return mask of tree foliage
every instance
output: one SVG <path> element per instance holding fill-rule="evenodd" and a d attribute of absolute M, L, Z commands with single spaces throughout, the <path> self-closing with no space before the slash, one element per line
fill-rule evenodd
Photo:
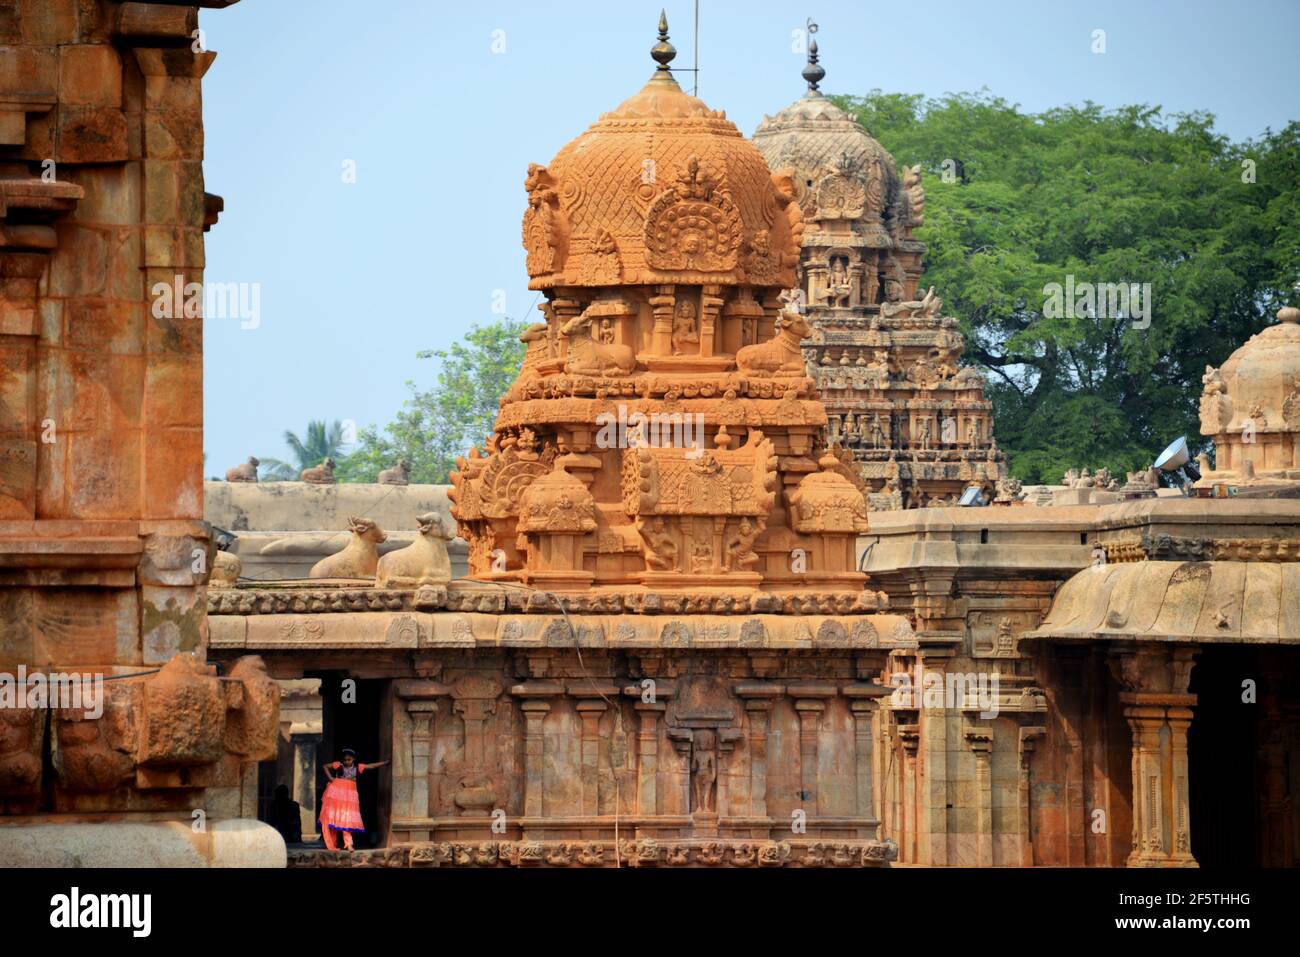
<path fill-rule="evenodd" d="M 342 460 L 345 435 L 343 423 L 338 420 L 328 424 L 323 420 L 314 420 L 309 422 L 303 438 L 288 429 L 284 434 L 284 440 L 292 456 L 292 462 L 266 457 L 260 458 L 260 469 L 259 480 L 264 481 L 290 481 L 297 480 L 303 469 L 319 465 L 328 457 L 334 457 L 336 464 Z"/>
<path fill-rule="evenodd" d="M 869 96 L 838 98 L 902 165 L 921 164 L 926 173 L 926 219 L 917 236 L 930 244 L 922 287 L 934 285 L 967 336 L 966 361 L 988 369 L 997 438 L 1009 454 L 1011 473 L 1028 482 L 1056 482 L 1069 467 L 1145 468 L 1168 442 L 1184 433 L 1199 447 L 1197 401 L 1206 364 L 1217 365 L 1298 294 L 1300 251 L 1300 122 L 1240 144 L 1214 132 L 1213 117 L 1202 113 L 1163 115 L 1159 108 L 1137 105 L 1109 111 L 1091 103 L 1030 114 L 988 93 L 951 95 L 938 99 L 873 91 Z M 1151 283 L 1150 327 L 1124 317 L 1053 318 L 1045 307 L 1049 283 L 1065 284 L 1070 274 L 1076 283 Z"/>
<path fill-rule="evenodd" d="M 336 475 L 339 481 L 376 482 L 380 470 L 392 466 L 400 457 L 410 461 L 412 483 L 445 483 L 457 457 L 466 454 L 472 446 L 481 446 L 493 429 L 502 396 L 518 375 L 525 348 L 518 338 L 528 324 L 507 318 L 483 326 L 473 325 L 462 341 L 452 344 L 449 349 L 417 353 L 420 358 L 436 358 L 439 364 L 434 386 L 422 391 L 411 382 L 406 383 L 412 393 L 394 420 L 382 430 L 372 425 L 358 431 L 358 447 L 341 463 Z"/>

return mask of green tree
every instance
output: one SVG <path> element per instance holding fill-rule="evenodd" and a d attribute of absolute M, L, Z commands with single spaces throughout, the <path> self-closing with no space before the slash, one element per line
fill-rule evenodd
<path fill-rule="evenodd" d="M 502 396 L 518 375 L 526 346 L 518 338 L 528 324 L 507 318 L 483 326 L 473 325 L 461 342 L 453 343 L 449 349 L 419 352 L 418 358 L 435 358 L 440 362 L 434 386 L 425 391 L 408 382 L 411 394 L 394 420 L 382 430 L 372 425 L 358 431 L 358 446 L 341 465 L 336 474 L 340 481 L 375 482 L 380 471 L 403 457 L 411 463 L 411 482 L 445 484 L 457 457 L 467 454 L 472 446 L 481 446 L 493 429 Z"/>
<path fill-rule="evenodd" d="M 1202 113 L 1165 115 L 1156 107 L 1132 106 L 1111 110 L 1089 103 L 1031 114 L 985 92 L 933 99 L 875 91 L 867 96 L 838 98 L 902 165 L 921 164 L 926 173 L 926 221 L 917 236 L 930 244 L 923 284 L 945 298 L 945 312 L 959 317 L 967 342 L 965 361 L 987 369 L 998 442 L 1007 450 L 1012 473 L 1025 481 L 1057 481 L 1069 467 L 1145 468 L 1168 442 L 1182 433 L 1200 448 L 1197 401 L 1206 364 L 1217 365 L 1297 294 L 1300 261 L 1300 122 L 1239 145 L 1214 131 L 1213 117 Z M 1047 306 L 1049 284 L 1066 282 L 1071 275 L 1076 283 L 1150 283 L 1150 323 L 1107 314 L 1057 318 Z"/>
<path fill-rule="evenodd" d="M 328 457 L 334 458 L 337 466 L 345 460 L 342 450 L 345 436 L 343 423 L 338 420 L 328 424 L 322 420 L 309 421 L 304 439 L 288 429 L 284 434 L 284 441 L 290 450 L 292 462 L 271 458 L 260 458 L 260 469 L 259 480 L 264 481 L 292 481 L 298 479 L 302 470 L 319 465 Z"/>

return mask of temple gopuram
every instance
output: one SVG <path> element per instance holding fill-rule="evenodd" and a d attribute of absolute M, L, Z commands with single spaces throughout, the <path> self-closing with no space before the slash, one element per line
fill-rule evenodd
<path fill-rule="evenodd" d="M 935 289 L 919 290 L 926 246 L 912 234 L 924 221 L 925 198 L 919 166 L 904 168 L 852 117 L 819 92 L 825 73 L 813 38 L 803 73 L 808 90 L 800 100 L 760 123 L 753 140 L 770 166 L 789 178 L 802 213 L 803 229 L 797 300 L 813 331 L 801 347 L 827 411 L 829 441 L 850 450 L 874 510 L 956 504 L 966 487 L 980 486 L 988 499 L 1009 493 L 997 484 L 1007 476 L 1003 457 L 992 434 L 992 405 L 984 396 L 984 379 L 977 370 L 959 365 L 964 345 L 957 320 L 944 315 Z"/>

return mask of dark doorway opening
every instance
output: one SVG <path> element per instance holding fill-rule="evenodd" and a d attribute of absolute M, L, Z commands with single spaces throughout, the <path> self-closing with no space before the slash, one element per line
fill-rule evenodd
<path fill-rule="evenodd" d="M 1189 690 L 1198 697 L 1188 736 L 1189 794 L 1192 854 L 1202 867 L 1258 867 L 1258 738 L 1262 704 L 1243 702 L 1243 681 L 1255 681 L 1258 695 L 1263 693 L 1257 650 L 1249 646 L 1203 646 L 1193 667 Z"/>
<path fill-rule="evenodd" d="M 383 712 L 389 689 L 389 681 L 382 679 L 357 679 L 340 672 L 319 672 L 306 675 L 321 678 L 322 714 L 322 740 L 318 756 L 321 765 L 339 760 L 343 748 L 352 748 L 361 764 L 391 759 L 390 749 L 383 746 L 387 739 Z M 367 829 L 365 833 L 353 835 L 356 849 L 380 847 L 384 845 L 389 826 L 391 765 L 359 774 L 357 785 L 363 821 Z M 327 781 L 319 768 L 316 788 L 318 809 Z"/>

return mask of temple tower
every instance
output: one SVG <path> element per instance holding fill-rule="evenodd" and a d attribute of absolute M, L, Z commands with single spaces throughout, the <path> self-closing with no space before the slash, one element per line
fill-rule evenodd
<path fill-rule="evenodd" d="M 979 484 L 992 493 L 1005 474 L 1004 458 L 993 439 L 991 404 L 984 396 L 984 379 L 975 369 L 959 367 L 964 342 L 956 319 L 942 315 L 942 298 L 918 288 L 926 246 L 912 232 L 923 223 L 925 201 L 920 166 L 900 169 L 891 155 L 850 115 L 829 101 L 818 89 L 825 74 L 814 39 L 803 74 L 809 88 L 800 100 L 759 124 L 753 141 L 780 180 L 792 182 L 803 215 L 802 252 L 798 272 L 799 302 L 814 331 L 802 344 L 809 369 L 828 411 L 828 440 L 850 450 L 876 510 L 954 503 L 966 487 Z"/>
<path fill-rule="evenodd" d="M 868 527 L 862 483 L 825 444 L 826 417 L 800 348 L 810 329 L 803 316 L 783 310 L 782 291 L 794 285 L 802 223 L 791 175 L 772 175 L 764 158 L 724 115 L 682 91 L 668 67 L 674 55 L 661 20 L 661 39 L 651 53 L 659 65 L 646 86 L 561 150 L 550 164 L 529 166 L 523 236 L 532 288 L 545 292 L 544 319 L 523 334 L 530 348 L 519 378 L 504 397 L 493 435 L 453 472 L 455 515 L 470 547 L 470 575 L 562 591 L 615 590 L 839 593 L 854 608 L 873 602 L 854 566 L 852 541 Z"/>

